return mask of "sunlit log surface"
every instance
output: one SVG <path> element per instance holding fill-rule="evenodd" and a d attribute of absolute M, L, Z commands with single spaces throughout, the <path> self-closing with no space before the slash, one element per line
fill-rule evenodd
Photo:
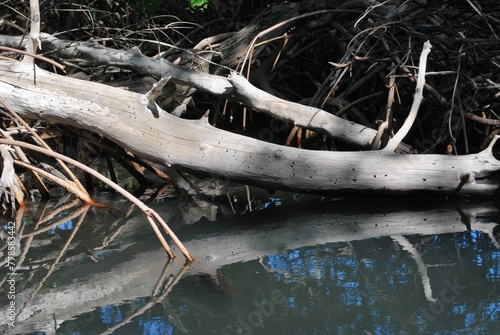
<path fill-rule="evenodd" d="M 178 118 L 163 112 L 156 119 L 147 105 L 142 104 L 140 94 L 90 82 L 56 75 L 37 68 L 35 77 L 32 67 L 27 67 L 20 63 L 2 62 L 0 66 L 1 79 L 0 88 L 4 100 L 17 112 L 25 117 L 48 120 L 91 130 L 108 138 L 139 156 L 151 161 L 183 170 L 202 172 L 206 174 L 245 183 L 262 186 L 270 190 L 277 189 L 336 195 L 370 195 L 374 194 L 437 195 L 445 196 L 458 195 L 492 196 L 496 194 L 499 182 L 497 171 L 500 167 L 500 162 L 492 155 L 493 143 L 481 153 L 460 156 L 440 155 L 400 155 L 385 151 L 351 152 L 334 152 L 305 150 L 276 145 L 224 131 L 210 126 L 205 118 L 198 120 L 187 120 Z"/>

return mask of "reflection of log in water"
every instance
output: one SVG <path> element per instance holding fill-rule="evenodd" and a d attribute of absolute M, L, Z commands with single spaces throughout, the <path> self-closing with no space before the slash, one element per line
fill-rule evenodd
<path fill-rule="evenodd" d="M 467 231 L 468 229 L 479 230 L 492 237 L 500 231 L 498 224 L 499 213 L 496 205 L 460 203 L 461 213 L 449 202 L 416 205 L 412 203 L 407 210 L 393 209 L 406 207 L 399 203 L 390 208 L 385 204 L 372 201 L 356 202 L 339 201 L 327 203 L 321 208 L 301 207 L 301 212 L 295 212 L 289 208 L 266 211 L 215 223 L 198 223 L 178 232 L 180 237 L 198 261 L 191 265 L 185 274 L 213 275 L 222 266 L 233 263 L 254 260 L 269 254 L 307 246 L 399 235 L 403 236 L 416 234 L 429 235 Z M 37 324 L 37 330 L 54 329 L 54 317 L 59 323 L 104 305 L 116 304 L 139 297 L 149 297 L 153 295 L 155 285 L 165 264 L 165 255 L 160 246 L 151 251 L 151 240 L 144 239 L 118 253 L 110 253 L 98 263 L 78 263 L 78 283 L 60 278 L 75 278 L 75 267 L 68 266 L 53 274 L 52 280 L 57 284 L 57 288 L 43 288 L 19 316 L 16 332 L 23 333 L 30 329 L 28 324 Z M 30 291 L 26 290 L 17 294 L 20 305 L 29 298 Z M 181 269 L 183 262 L 175 260 L 170 273 L 176 273 Z M 0 317 L 4 317 L 5 308 L 1 308 Z M 141 222 L 137 222 L 138 230 L 144 226 Z M 214 279 L 213 285 L 222 284 Z M 222 287 L 224 294 L 229 294 L 226 289 Z"/>
<path fill-rule="evenodd" d="M 188 268 L 188 265 L 181 268 L 175 277 L 171 274 L 168 279 L 163 289 L 161 287 L 163 286 L 165 278 L 170 272 L 172 263 L 171 259 L 165 267 L 156 284 L 152 292 L 151 300 L 135 310 L 134 312 L 128 315 L 120 322 L 105 331 L 100 335 L 105 335 L 112 334 L 113 332 L 132 320 L 134 318 L 142 314 L 146 311 L 151 308 L 157 303 L 167 297 L 168 293 L 170 293 L 173 287 L 177 284 L 184 274 Z M 180 318 L 173 317 L 174 322 L 179 330 L 185 333 L 185 328 Z"/>
<path fill-rule="evenodd" d="M 497 248 L 500 248 L 500 224 L 497 224 L 492 230 L 492 234 L 493 238 L 492 239 L 494 242 Z"/>

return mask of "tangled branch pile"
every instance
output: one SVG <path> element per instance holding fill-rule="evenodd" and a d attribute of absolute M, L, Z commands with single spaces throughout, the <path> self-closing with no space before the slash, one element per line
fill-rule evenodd
<path fill-rule="evenodd" d="M 415 71 L 421 47 L 429 39 L 433 48 L 428 60 L 428 73 L 425 96 L 415 125 L 406 140 L 416 152 L 465 154 L 482 150 L 498 132 L 499 118 L 500 38 L 499 6 L 493 1 L 480 2 L 424 1 L 396 1 L 373 3 L 355 1 L 334 5 L 323 2 L 312 4 L 302 1 L 295 7 L 298 13 L 289 16 L 289 23 L 269 33 L 257 41 L 280 39 L 260 45 L 249 74 L 252 82 L 274 95 L 327 110 L 334 114 L 381 131 L 381 143 L 373 143 L 373 149 L 383 147 L 388 137 L 398 130 L 408 114 L 415 86 Z M 322 137 L 298 136 L 298 145 L 311 148 L 348 149 L 340 143 L 333 143 Z M 277 141 L 290 141 L 291 124 L 285 126 L 280 136 L 268 136 Z M 267 119 L 253 126 L 256 133 L 273 122 Z M 319 11 L 317 15 L 295 20 L 307 8 L 308 12 Z M 222 62 L 225 66 L 233 67 L 233 62 Z M 269 16 L 274 10 L 270 10 L 264 15 Z"/>
<path fill-rule="evenodd" d="M 414 153 L 467 154 L 483 150 L 499 131 L 499 76 L 500 69 L 499 8 L 495 1 L 421 1 L 316 1 L 306 0 L 292 3 L 276 1 L 232 1 L 228 3 L 212 0 L 205 11 L 188 11 L 176 1 L 166 1 L 164 6 L 156 6 L 159 2 L 128 1 L 85 2 L 64 4 L 42 3 L 41 20 L 45 25 L 42 30 L 65 40 L 88 41 L 117 49 L 128 49 L 138 46 L 143 54 L 154 60 L 162 58 L 187 68 L 227 77 L 231 69 L 244 75 L 256 86 L 279 98 L 323 109 L 332 114 L 377 131 L 370 149 L 383 148 L 391 136 L 398 131 L 408 114 L 413 98 L 418 57 L 425 41 L 429 40 L 433 47 L 428 59 L 428 71 L 423 102 L 416 122 L 405 140 Z M 231 102 L 230 96 L 211 94 L 181 85 L 175 81 L 166 85 L 161 97 L 155 100 L 162 109 L 185 118 L 199 119 L 209 109 L 211 125 L 266 141 L 309 149 L 332 150 L 359 150 L 351 143 L 345 143 L 328 135 L 301 128 L 288 120 L 284 121 L 275 115 L 265 115 L 248 110 L 238 102 Z M 119 64 L 110 65 L 60 48 L 53 48 L 48 44 L 41 47 L 44 55 L 64 63 L 69 70 L 69 75 L 123 86 L 143 92 L 150 88 L 151 80 L 144 86 L 139 85 L 145 76 Z M 13 35 L 23 33 L 28 25 L 26 3 L 3 2 L 6 13 L 1 20 L 0 33 Z"/>
<path fill-rule="evenodd" d="M 381 3 L 370 1 L 302 1 L 294 3 L 233 1 L 226 3 L 213 0 L 206 11 L 193 13 L 171 0 L 161 7 L 156 0 L 147 5 L 140 1 L 112 1 L 99 3 L 42 4 L 42 20 L 45 24 L 45 31 L 73 40 L 94 40 L 104 45 L 124 49 L 139 45 L 142 52 L 152 57 L 162 57 L 192 67 L 200 66 L 201 59 L 211 59 L 212 65 L 208 71 L 224 75 L 229 69 L 238 70 L 248 76 L 253 84 L 281 98 L 323 108 L 334 114 L 381 131 L 381 144 L 375 142 L 373 148 L 383 147 L 388 137 L 396 131 L 406 117 L 413 95 L 415 66 L 423 43 L 429 39 L 434 48 L 429 58 L 429 75 L 426 95 L 417 122 L 406 142 L 419 152 L 460 154 L 478 151 L 485 147 L 494 134 L 498 133 L 499 94 L 498 81 L 500 69 L 499 8 L 495 1 L 408 1 L 390 1 Z M 261 115 L 246 115 L 240 106 L 227 105 L 220 98 L 197 94 L 188 108 L 187 117 L 198 117 L 211 109 L 213 123 L 221 127 L 279 143 L 291 143 L 294 135 L 298 140 L 292 142 L 299 147 L 330 149 L 350 149 L 325 137 L 319 137 Z M 88 78 L 106 81 L 137 78 L 131 74 L 104 67 L 88 67 L 88 63 L 72 59 L 70 65 L 77 65 L 70 72 L 84 70 Z M 2 33 L 28 25 L 15 15 L 14 7 L 27 14 L 28 8 L 13 4 L 3 19 Z M 162 107 L 170 112 L 187 93 L 183 89 L 177 98 L 164 97 Z M 247 48 L 252 48 L 251 66 L 243 68 Z M 230 37 L 220 34 L 232 31 L 237 27 L 244 27 Z M 255 44 L 250 43 L 256 34 L 261 34 Z"/>

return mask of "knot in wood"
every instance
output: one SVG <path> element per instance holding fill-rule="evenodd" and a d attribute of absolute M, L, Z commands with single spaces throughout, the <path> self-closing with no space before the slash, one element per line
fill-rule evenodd
<path fill-rule="evenodd" d="M 278 150 L 273 151 L 272 155 L 272 159 L 274 160 L 278 160 L 282 158 L 283 157 L 283 153 L 281 149 L 276 149 Z"/>

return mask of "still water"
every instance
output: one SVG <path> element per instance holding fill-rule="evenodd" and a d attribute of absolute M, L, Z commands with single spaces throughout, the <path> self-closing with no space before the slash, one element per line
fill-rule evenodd
<path fill-rule="evenodd" d="M 174 248 L 178 258 L 170 262 L 141 215 L 121 220 L 114 214 L 95 209 L 88 214 L 68 246 L 67 242 L 78 223 L 75 218 L 59 224 L 30 241 L 32 245 L 19 272 L 16 301 L 19 307 L 15 328 L 8 330 L 12 334 L 395 334 L 500 334 L 500 269 L 499 216 L 496 204 L 436 202 L 385 203 L 367 200 L 361 201 L 326 201 L 299 206 L 280 206 L 241 216 L 234 216 L 213 221 L 203 219 L 186 226 L 170 202 L 159 203 L 155 206 L 168 221 L 197 261 L 185 267 L 181 254 Z M 2 291 L 0 318 L 5 319 L 6 301 Z M 281 205 L 274 197 L 271 208 Z M 30 218 L 25 231 L 37 220 Z"/>

